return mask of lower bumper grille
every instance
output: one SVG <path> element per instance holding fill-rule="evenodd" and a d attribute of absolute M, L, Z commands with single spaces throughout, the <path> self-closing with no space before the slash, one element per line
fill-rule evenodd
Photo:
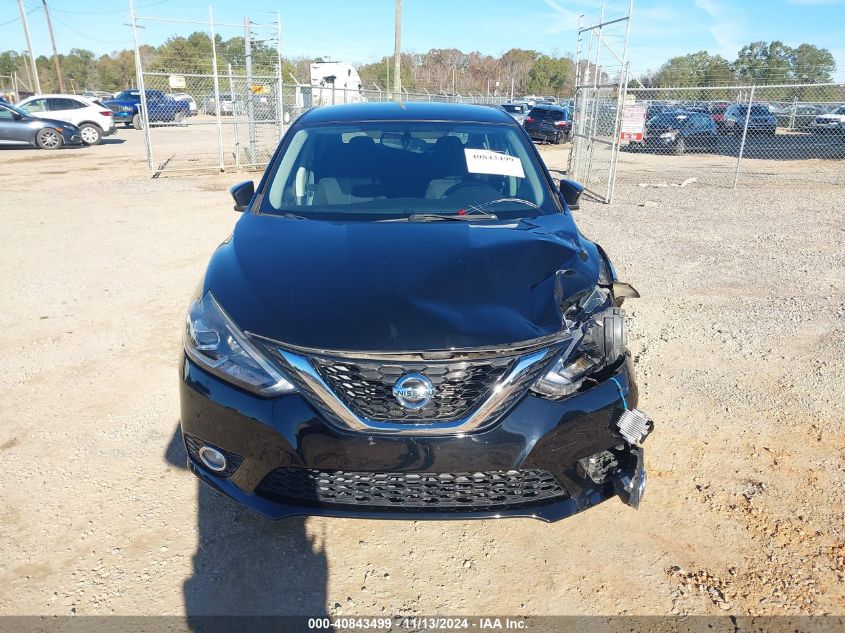
<path fill-rule="evenodd" d="M 565 499 L 569 495 L 553 475 L 544 469 L 451 473 L 361 472 L 331 471 L 287 467 L 274 470 L 259 484 L 256 494 L 278 502 L 304 506 L 330 506 L 340 508 L 382 510 L 402 512 L 452 512 L 498 510 L 542 505 Z"/>

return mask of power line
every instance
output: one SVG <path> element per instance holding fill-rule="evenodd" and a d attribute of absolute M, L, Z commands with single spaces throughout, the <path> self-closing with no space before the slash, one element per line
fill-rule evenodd
<path fill-rule="evenodd" d="M 109 14 L 126 13 L 125 9 L 102 11 L 82 11 L 58 9 L 53 8 L 53 13 L 59 12 L 59 13 L 83 15 L 94 15 Z M 157 1 L 142 5 L 138 5 L 136 9 L 146 8 L 166 3 L 170 0 L 159 0 Z"/>
<path fill-rule="evenodd" d="M 14 19 L 6 21 L 7 22 L 0 23 L 0 27 L 15 23 L 20 21 L 22 19 L 19 17 L 14 18 Z M 26 11 L 26 15 L 29 15 L 39 9 L 39 7 L 34 7 L 36 8 L 31 9 L 28 11 Z"/>

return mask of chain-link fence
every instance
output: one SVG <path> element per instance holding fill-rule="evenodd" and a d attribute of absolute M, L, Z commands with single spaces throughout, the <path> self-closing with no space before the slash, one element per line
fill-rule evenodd
<path fill-rule="evenodd" d="M 280 23 L 259 25 L 246 20 L 243 25 L 215 22 L 211 13 L 208 21 L 188 22 L 202 28 L 208 34 L 209 52 L 192 58 L 164 59 L 146 56 L 139 40 L 138 28 L 152 21 L 182 23 L 186 21 L 135 15 L 133 10 L 131 17 L 136 43 L 136 67 L 141 104 L 112 105 L 124 124 L 143 129 L 149 168 L 154 175 L 171 172 L 240 169 L 258 169 L 266 165 L 290 122 L 309 108 L 330 105 L 390 100 L 498 104 L 508 101 L 506 96 L 474 94 L 440 94 L 427 91 L 412 93 L 403 89 L 401 95 L 395 95 L 374 85 L 369 89 L 360 84 L 335 86 L 336 77 L 311 78 L 313 83 L 300 83 L 292 74 L 285 77 L 282 68 Z M 185 72 L 185 68 L 194 68 L 197 72 Z"/>
<path fill-rule="evenodd" d="M 595 197 L 606 202 L 611 202 L 615 162 L 618 154 L 619 90 L 617 86 L 610 85 L 596 88 L 589 87 L 579 88 L 575 104 L 575 111 L 573 115 L 573 142 L 570 150 L 569 177 L 583 184 L 589 193 Z"/>
<path fill-rule="evenodd" d="M 811 175 L 816 178 L 841 177 L 845 155 L 845 84 L 776 85 L 664 88 L 628 88 L 629 101 L 647 109 L 644 139 L 640 142 L 622 143 L 622 170 L 639 168 L 658 172 L 663 179 L 676 178 L 682 181 L 691 178 L 710 184 L 734 186 L 760 176 L 801 179 Z"/>
<path fill-rule="evenodd" d="M 222 74 L 178 75 L 178 87 L 172 87 L 174 74 L 165 72 L 142 72 L 149 117 L 141 117 L 140 124 L 147 127 L 149 168 L 156 174 L 172 171 L 255 168 L 266 165 L 284 132 L 293 119 L 308 109 L 319 106 L 393 100 L 393 96 L 384 90 L 352 90 L 280 82 L 276 76 L 255 75 L 249 76 L 230 70 Z M 414 101 L 469 103 L 494 105 L 508 101 L 506 97 L 466 94 L 414 93 L 403 91 L 401 101 Z"/>

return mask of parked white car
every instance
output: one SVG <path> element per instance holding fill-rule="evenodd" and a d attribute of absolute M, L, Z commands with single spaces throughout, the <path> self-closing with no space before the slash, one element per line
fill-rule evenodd
<path fill-rule="evenodd" d="M 175 93 L 168 95 L 177 101 L 185 101 L 188 103 L 189 111 L 189 116 L 195 116 L 198 112 L 198 108 L 197 104 L 195 100 L 191 95 L 184 93 Z"/>
<path fill-rule="evenodd" d="M 68 122 L 80 128 L 83 142 L 87 145 L 96 145 L 100 143 L 103 137 L 113 134 L 115 130 L 112 110 L 88 98 L 76 95 L 58 94 L 46 94 L 29 97 L 17 103 L 17 107 L 36 117 L 54 119 Z"/>
<path fill-rule="evenodd" d="M 845 106 L 841 106 L 828 113 L 817 116 L 811 126 L 814 132 L 840 132 L 844 123 L 845 125 Z"/>

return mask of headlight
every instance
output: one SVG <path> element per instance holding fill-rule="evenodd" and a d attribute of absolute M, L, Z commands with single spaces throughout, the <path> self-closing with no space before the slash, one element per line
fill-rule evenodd
<path fill-rule="evenodd" d="M 582 325 L 574 330 L 575 335 L 582 337 L 560 357 L 546 374 L 534 384 L 531 390 L 542 396 L 553 399 L 563 398 L 577 391 L 583 381 L 588 375 L 616 362 L 624 355 L 626 346 L 626 330 L 623 309 L 610 307 L 605 304 L 600 311 L 586 316 L 581 321 Z"/>
<path fill-rule="evenodd" d="M 192 302 L 187 318 L 184 345 L 187 355 L 202 367 L 226 380 L 260 395 L 270 396 L 293 392 L 297 389 L 279 370 L 275 368 L 245 336 L 223 310 L 209 291 L 203 298 Z"/>

